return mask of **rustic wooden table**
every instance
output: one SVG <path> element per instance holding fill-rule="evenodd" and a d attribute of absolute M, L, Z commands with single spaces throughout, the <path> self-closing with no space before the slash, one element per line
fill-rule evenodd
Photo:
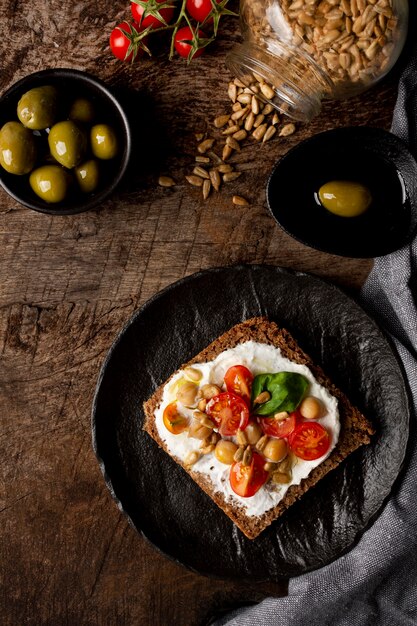
<path fill-rule="evenodd" d="M 69 67 L 87 70 L 116 87 L 138 93 L 142 101 L 137 120 L 143 127 L 141 154 L 131 179 L 98 210 L 70 217 L 51 217 L 25 209 L 0 190 L 0 247 L 1 341 L 0 379 L 2 428 L 1 539 L 1 620 L 4 625 L 97 626 L 193 626 L 204 624 L 212 612 L 246 600 L 256 600 L 266 593 L 285 594 L 285 586 L 252 588 L 237 582 L 211 580 L 185 569 L 162 556 L 131 528 L 107 490 L 91 446 L 90 411 L 98 371 L 116 335 L 135 310 L 163 287 L 200 269 L 246 262 L 275 264 L 311 272 L 356 292 L 373 266 L 371 260 L 341 258 L 314 251 L 291 239 L 274 223 L 265 204 L 265 182 L 275 161 L 300 140 L 322 130 L 348 125 L 370 125 L 389 129 L 396 92 L 395 77 L 348 103 L 326 103 L 320 116 L 288 138 L 277 138 L 264 145 L 248 143 L 237 159 L 245 175 L 204 202 L 200 192 L 183 181 L 192 168 L 196 131 L 205 130 L 215 115 L 228 110 L 227 87 L 230 76 L 224 66 L 225 53 L 239 37 L 237 19 L 228 17 L 212 50 L 189 67 L 178 59 L 168 63 L 163 47 L 154 59 L 128 65 L 112 59 L 106 43 L 113 24 L 129 15 L 128 3 L 58 0 L 23 2 L 4 0 L 0 7 L 0 92 L 28 73 L 50 67 Z M 157 187 L 158 174 L 171 174 L 179 183 L 172 189 Z M 236 193 L 251 200 L 248 207 L 232 206 L 231 196 Z"/>

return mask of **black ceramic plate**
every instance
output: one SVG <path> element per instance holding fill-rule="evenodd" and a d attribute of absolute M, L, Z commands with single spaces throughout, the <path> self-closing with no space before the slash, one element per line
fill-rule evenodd
<path fill-rule="evenodd" d="M 328 563 L 350 548 L 375 517 L 390 493 L 403 461 L 408 437 L 409 407 L 401 368 L 389 344 L 375 324 L 354 301 L 337 288 L 313 276 L 267 266 L 241 266 L 206 271 L 177 282 L 154 297 L 136 314 L 117 339 L 106 360 L 99 378 L 92 415 L 93 444 L 108 485 L 119 506 L 129 517 L 133 525 L 164 553 L 196 571 L 217 577 L 275 581 L 302 573 Z M 256 315 L 266 315 L 293 333 L 299 343 L 369 417 L 378 431 L 370 445 L 357 451 L 254 540 L 247 539 L 228 518 L 192 480 L 141 428 L 143 419 L 142 402 L 181 365 L 234 324 Z"/>
<path fill-rule="evenodd" d="M 270 211 L 281 227 L 294 238 L 313 248 L 343 256 L 369 258 L 385 255 L 402 247 L 414 237 L 417 225 L 417 163 L 403 142 L 394 135 L 381 129 L 364 127 L 351 127 L 334 129 L 316 135 L 300 143 L 292 149 L 278 162 L 271 175 L 267 187 L 267 198 Z M 340 217 L 328 212 L 316 199 L 318 191 L 322 185 L 333 180 L 349 180 L 361 183 L 369 188 L 373 201 L 368 210 L 360 216 L 353 218 Z"/>

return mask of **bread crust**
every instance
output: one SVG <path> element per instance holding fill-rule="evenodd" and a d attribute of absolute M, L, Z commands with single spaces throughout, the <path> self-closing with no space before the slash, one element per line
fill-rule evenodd
<path fill-rule="evenodd" d="M 330 394 L 337 398 L 341 425 L 341 429 L 338 442 L 330 456 L 318 466 L 298 485 L 291 485 L 284 497 L 275 507 L 258 516 L 247 516 L 244 507 L 226 500 L 223 494 L 213 490 L 211 482 L 205 475 L 185 465 L 179 458 L 172 456 L 160 436 L 156 427 L 154 414 L 162 399 L 164 387 L 176 372 L 160 386 L 143 405 L 145 416 L 143 428 L 193 479 L 232 520 L 249 539 L 254 539 L 289 507 L 331 470 L 335 468 L 349 455 L 362 445 L 368 444 L 374 431 L 369 421 L 357 408 L 353 406 L 345 394 L 333 384 L 323 371 L 299 346 L 290 333 L 265 317 L 255 317 L 236 325 L 219 337 L 189 361 L 179 367 L 177 371 L 191 365 L 211 361 L 225 350 L 250 340 L 271 345 L 280 349 L 283 356 L 297 363 L 308 367 L 320 385 L 326 388 Z"/>

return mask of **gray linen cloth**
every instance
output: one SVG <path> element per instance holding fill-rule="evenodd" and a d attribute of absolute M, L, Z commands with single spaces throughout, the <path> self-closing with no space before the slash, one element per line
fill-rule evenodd
<path fill-rule="evenodd" d="M 239 609 L 216 621 L 216 626 L 417 626 L 417 442 L 414 448 L 399 486 L 372 527 L 366 532 L 353 550 L 330 565 L 319 570 L 290 580 L 288 596 L 283 598 L 269 598 L 247 610 Z M 417 412 L 417 239 L 410 245 L 394 253 L 377 259 L 361 294 L 362 305 L 392 337 L 404 366 L 412 398 L 413 409 L 411 437 L 413 437 Z M 407 142 L 413 154 L 417 157 L 417 50 L 400 78 L 398 97 L 391 131 Z"/>

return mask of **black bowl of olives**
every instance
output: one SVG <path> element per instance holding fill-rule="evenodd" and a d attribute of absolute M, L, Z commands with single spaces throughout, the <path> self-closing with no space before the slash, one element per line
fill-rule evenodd
<path fill-rule="evenodd" d="M 295 239 L 315 249 L 346 257 L 371 258 L 386 255 L 402 247 L 411 241 L 417 231 L 417 163 L 404 142 L 390 132 L 378 128 L 364 127 L 343 127 L 317 134 L 301 142 L 285 154 L 275 166 L 267 184 L 267 199 L 270 211 L 280 226 Z"/>
<path fill-rule="evenodd" d="M 22 79 L 10 87 L 0 99 L 0 183 L 9 195 L 26 207 L 45 213 L 62 215 L 78 213 L 89 210 L 103 202 L 115 189 L 126 172 L 131 152 L 131 133 L 127 117 L 119 101 L 108 87 L 100 80 L 84 72 L 71 69 L 50 69 L 37 72 Z"/>

